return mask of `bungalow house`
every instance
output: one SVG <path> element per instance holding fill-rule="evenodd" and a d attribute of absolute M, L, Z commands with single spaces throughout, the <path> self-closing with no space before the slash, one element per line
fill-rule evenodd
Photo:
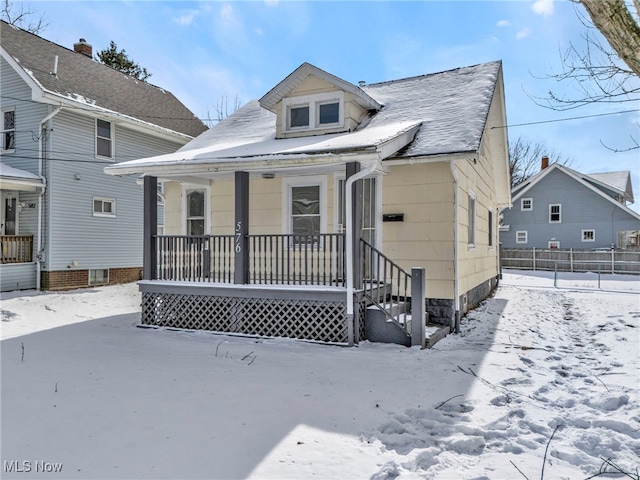
<path fill-rule="evenodd" d="M 0 149 L 0 268 L 1 290 L 44 288 L 64 288 L 140 280 L 143 247 L 142 190 L 134 178 L 119 178 L 105 175 L 103 169 L 107 165 L 130 159 L 173 152 L 207 129 L 201 122 L 169 92 L 125 75 L 92 59 L 92 47 L 81 39 L 71 50 L 3 22 L 0 26 L 0 80 L 1 84 Z"/>
<path fill-rule="evenodd" d="M 640 215 L 626 206 L 634 201 L 629 171 L 622 171 L 588 174 L 583 174 L 565 166 L 555 163 L 549 166 L 547 157 L 543 157 L 540 172 L 518 185 L 512 190 L 513 207 L 502 211 L 502 224 L 500 228 L 500 241 L 503 248 L 546 249 L 577 249 L 614 248 L 623 249 L 636 246 L 640 227 Z"/>
<path fill-rule="evenodd" d="M 113 164 L 104 169 L 111 175 L 145 175 L 145 278 L 141 283 L 143 324 L 354 344 L 363 339 L 418 345 L 429 344 L 429 332 L 447 333 L 465 312 L 486 297 L 498 282 L 497 213 L 510 204 L 508 157 L 502 65 L 499 61 L 438 73 L 367 85 L 351 83 L 305 62 L 259 99 L 251 102 L 174 153 Z M 165 185 L 165 235 L 156 235 L 154 193 L 158 179 Z"/>

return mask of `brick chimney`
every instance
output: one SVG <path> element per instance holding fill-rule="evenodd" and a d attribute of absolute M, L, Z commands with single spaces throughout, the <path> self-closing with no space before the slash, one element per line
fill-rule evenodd
<path fill-rule="evenodd" d="M 541 170 L 548 168 L 549 164 L 549 160 L 548 156 L 542 156 L 541 161 Z"/>
<path fill-rule="evenodd" d="M 92 45 L 87 43 L 85 39 L 84 38 L 80 38 L 78 43 L 74 43 L 74 52 L 82 54 L 90 58 L 92 58 Z"/>

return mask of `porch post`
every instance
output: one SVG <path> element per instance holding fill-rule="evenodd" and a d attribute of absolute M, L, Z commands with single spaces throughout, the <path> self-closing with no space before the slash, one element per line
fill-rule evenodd
<path fill-rule="evenodd" d="M 357 181 L 353 183 L 352 190 L 353 199 L 352 206 L 352 225 L 345 226 L 352 229 L 353 253 L 353 287 L 358 289 L 362 288 L 363 278 L 361 253 L 360 248 L 360 244 L 362 220 L 362 181 Z M 346 164 L 346 178 L 353 176 L 361 170 L 360 162 L 351 162 Z"/>
<path fill-rule="evenodd" d="M 144 175 L 143 180 L 143 209 L 144 213 L 143 224 L 143 278 L 146 280 L 152 280 L 156 279 L 157 274 L 156 270 L 157 266 L 157 254 L 155 238 L 157 234 L 157 177 Z"/>
<path fill-rule="evenodd" d="M 353 288 L 362 289 L 362 262 L 360 252 L 360 242 L 362 219 L 362 182 L 355 181 L 352 186 L 352 197 L 353 201 L 351 202 L 352 224 L 346 226 L 354 233 L 351 237 L 352 243 L 353 260 L 351 267 L 353 270 Z M 360 316 L 360 310 L 354 301 L 353 310 L 353 324 L 349 326 L 353 329 L 350 335 L 354 342 L 360 343 L 359 327 L 360 323 L 364 321 Z M 345 176 L 348 178 L 360 171 L 360 162 L 351 162 L 346 165 Z"/>
<path fill-rule="evenodd" d="M 425 268 L 421 267 L 413 267 L 411 271 L 411 346 L 416 346 L 425 347 Z"/>
<path fill-rule="evenodd" d="M 234 233 L 235 237 L 234 241 L 235 261 L 234 284 L 249 284 L 249 253 L 248 244 L 249 222 L 249 173 L 242 171 L 235 171 L 235 214 Z"/>

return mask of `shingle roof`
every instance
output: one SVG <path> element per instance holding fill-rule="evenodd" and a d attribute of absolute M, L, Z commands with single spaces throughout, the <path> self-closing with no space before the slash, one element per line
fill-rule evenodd
<path fill-rule="evenodd" d="M 135 79 L 78 53 L 23 30 L 13 27 L 2 20 L 0 27 L 0 45 L 45 91 L 62 96 L 84 105 L 96 106 L 106 110 L 128 116 L 147 123 L 194 137 L 205 131 L 207 127 L 171 93 L 158 87 Z M 57 74 L 52 75 L 56 55 L 58 57 Z"/>

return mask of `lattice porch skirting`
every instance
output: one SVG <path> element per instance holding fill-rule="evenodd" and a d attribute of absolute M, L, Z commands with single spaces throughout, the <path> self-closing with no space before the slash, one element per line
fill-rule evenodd
<path fill-rule="evenodd" d="M 237 333 L 268 337 L 284 337 L 334 343 L 349 344 L 349 332 L 346 315 L 346 290 L 338 287 L 251 285 L 205 284 L 157 281 L 143 281 L 139 284 L 142 295 L 142 324 L 147 325 L 229 333 Z M 357 313 L 354 331 L 354 342 L 360 338 L 362 321 Z"/>

